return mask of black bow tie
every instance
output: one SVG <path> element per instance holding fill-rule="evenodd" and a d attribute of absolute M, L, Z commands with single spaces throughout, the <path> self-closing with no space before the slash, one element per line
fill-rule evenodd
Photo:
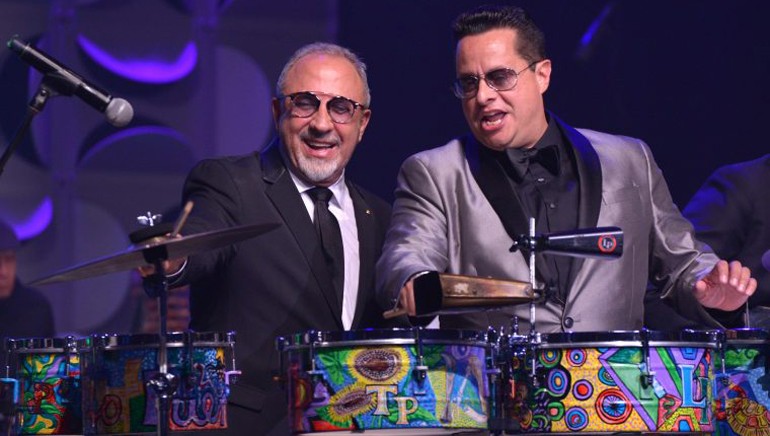
<path fill-rule="evenodd" d="M 523 177 L 526 173 L 531 164 L 538 164 L 554 175 L 558 175 L 560 171 L 560 159 L 558 147 L 555 145 L 550 145 L 545 147 L 526 149 L 509 149 L 509 153 L 510 159 L 516 170 L 519 176 Z"/>

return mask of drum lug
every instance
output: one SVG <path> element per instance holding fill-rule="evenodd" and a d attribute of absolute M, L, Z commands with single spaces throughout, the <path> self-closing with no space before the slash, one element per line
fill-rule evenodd
<path fill-rule="evenodd" d="M 715 379 L 717 383 L 717 384 L 721 384 L 723 386 L 729 386 L 729 375 L 724 372 L 719 373 L 715 374 Z"/>
<path fill-rule="evenodd" d="M 647 389 L 653 386 L 655 378 L 655 372 L 653 371 L 646 371 L 641 374 L 641 378 L 642 388 Z"/>
<path fill-rule="evenodd" d="M 427 366 L 418 364 L 415 367 L 413 371 L 414 379 L 416 383 L 414 391 L 414 395 L 425 395 L 424 382 L 427 377 L 427 373 L 429 368 Z M 420 361 L 423 359 L 419 359 Z"/>

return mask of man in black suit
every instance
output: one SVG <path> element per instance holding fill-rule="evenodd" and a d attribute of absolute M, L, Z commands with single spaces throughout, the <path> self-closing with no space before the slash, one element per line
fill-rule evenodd
<path fill-rule="evenodd" d="M 191 328 L 197 331 L 237 331 L 236 362 L 243 374 L 232 388 L 227 411 L 230 434 L 286 434 L 290 431 L 285 417 L 288 406 L 284 393 L 273 379 L 280 366 L 274 338 L 313 329 L 323 331 L 383 327 L 382 310 L 374 301 L 374 264 L 379 255 L 390 212 L 390 205 L 346 179 L 343 172 L 370 119 L 370 97 L 364 64 L 349 50 L 332 44 L 318 43 L 300 48 L 287 63 L 280 75 L 272 108 L 278 136 L 264 152 L 202 161 L 191 171 L 184 188 L 183 201 L 193 200 L 194 206 L 183 232 L 188 234 L 259 223 L 280 223 L 279 228 L 226 248 L 190 256 L 180 271 L 171 275 L 173 284 L 191 284 Z M 313 221 L 319 211 L 310 195 L 318 186 L 330 189 L 329 210 L 339 224 L 345 265 L 331 264 Z"/>

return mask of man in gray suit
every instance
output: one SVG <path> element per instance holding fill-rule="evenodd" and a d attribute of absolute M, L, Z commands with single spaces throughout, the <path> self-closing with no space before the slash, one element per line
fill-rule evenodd
<path fill-rule="evenodd" d="M 457 42 L 455 93 L 460 100 L 472 135 L 455 139 L 444 146 L 416 154 L 405 161 L 399 175 L 391 224 L 377 269 L 380 303 L 399 306 L 411 315 L 415 314 L 413 279 L 422 272 L 433 271 L 529 282 L 527 256 L 509 250 L 516 236 L 528 233 L 528 216 L 536 217 L 537 233 L 616 225 L 624 230 L 624 254 L 617 260 L 581 259 L 558 256 L 537 256 L 537 281 L 548 291 L 546 300 L 536 304 L 536 329 L 541 332 L 626 330 L 642 328 L 644 294 L 648 279 L 661 287 L 679 311 L 717 326 L 703 307 L 732 311 L 742 305 L 758 286 L 748 270 L 738 262 L 723 262 L 694 238 L 692 227 L 679 213 L 647 145 L 641 140 L 572 128 L 544 109 L 543 94 L 549 86 L 552 64 L 545 54 L 543 34 L 522 9 L 514 7 L 483 7 L 458 16 L 453 28 Z M 498 311 L 440 317 L 441 327 L 478 329 L 508 325 L 515 314 L 527 330 L 530 308 L 521 306 Z"/>

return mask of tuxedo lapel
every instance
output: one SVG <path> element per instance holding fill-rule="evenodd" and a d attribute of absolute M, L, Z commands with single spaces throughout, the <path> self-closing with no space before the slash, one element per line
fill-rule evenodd
<path fill-rule="evenodd" d="M 602 170 L 598 155 L 586 137 L 573 128 L 556 119 L 571 144 L 575 153 L 580 190 L 578 228 L 587 228 L 596 227 L 600 211 L 602 194 Z"/>
<path fill-rule="evenodd" d="M 596 152 L 586 137 L 573 128 L 565 124 L 554 115 L 550 114 L 558 123 L 567 140 L 573 146 L 580 192 L 578 216 L 578 228 L 582 229 L 596 227 L 601 206 L 602 190 L 602 173 L 600 161 Z M 576 276 L 584 264 L 584 258 L 574 258 L 568 283 L 573 284 Z"/>
<path fill-rule="evenodd" d="M 264 180 L 267 185 L 266 194 L 281 215 L 286 225 L 294 237 L 307 262 L 320 290 L 340 329 L 342 329 L 341 314 L 341 306 L 338 301 L 331 277 L 328 271 L 312 221 L 293 181 L 281 158 L 278 141 L 274 141 L 267 150 L 260 154 Z"/>
<path fill-rule="evenodd" d="M 521 235 L 529 235 L 529 220 L 524 211 L 519 198 L 509 181 L 509 171 L 513 171 L 506 155 L 496 156 L 497 152 L 491 150 L 480 144 L 473 137 L 466 137 L 463 141 L 466 156 L 472 173 L 484 195 L 492 206 L 506 231 L 511 238 L 515 240 Z M 553 276 L 550 269 L 542 254 L 538 254 L 537 273 L 539 278 Z M 529 265 L 529 253 L 521 253 L 525 260 Z"/>
<path fill-rule="evenodd" d="M 480 188 L 500 219 L 507 233 L 514 239 L 519 235 L 528 233 L 528 220 L 524 213 L 519 199 L 515 192 L 510 186 L 503 161 L 497 157 L 495 152 L 480 144 L 473 137 L 466 137 L 463 141 L 466 156 L 470 169 Z"/>

